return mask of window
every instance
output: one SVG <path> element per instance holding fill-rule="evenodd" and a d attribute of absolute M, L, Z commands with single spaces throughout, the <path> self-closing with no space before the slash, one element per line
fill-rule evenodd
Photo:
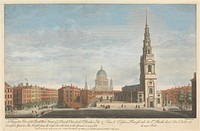
<path fill-rule="evenodd" d="M 150 49 L 148 49 L 147 52 L 149 55 L 151 53 Z"/>
<path fill-rule="evenodd" d="M 142 102 L 142 98 L 139 98 L 139 102 Z"/>
<path fill-rule="evenodd" d="M 148 72 L 152 72 L 152 66 L 150 65 L 148 65 Z"/>
<path fill-rule="evenodd" d="M 151 88 L 149 88 L 149 93 L 152 94 L 153 93 L 153 89 Z"/>
<path fill-rule="evenodd" d="M 6 94 L 5 97 L 6 99 Z"/>
<path fill-rule="evenodd" d="M 160 98 L 157 98 L 157 103 L 160 104 Z"/>

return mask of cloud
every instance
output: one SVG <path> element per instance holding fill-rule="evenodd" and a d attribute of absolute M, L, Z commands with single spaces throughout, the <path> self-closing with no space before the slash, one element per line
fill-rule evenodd
<path fill-rule="evenodd" d="M 127 20 L 126 24 L 119 24 L 122 20 L 112 25 L 108 18 L 104 24 L 100 19 L 98 24 L 81 24 L 85 22 L 86 18 L 82 21 L 76 18 L 79 14 L 73 17 L 68 17 L 61 22 L 66 24 L 60 24 L 59 22 L 51 23 L 52 28 L 46 28 L 41 24 L 40 28 L 36 30 L 32 28 L 28 29 L 21 29 L 19 33 L 14 31 L 12 32 L 6 30 L 5 39 L 5 79 L 11 84 L 17 84 L 21 82 L 26 78 L 32 83 L 37 83 L 41 85 L 53 85 L 72 84 L 83 87 L 86 75 L 88 78 L 88 85 L 94 86 L 94 82 L 96 74 L 102 64 L 109 78 L 113 78 L 114 86 L 119 88 L 125 85 L 139 84 L 140 66 L 140 57 L 142 54 L 144 31 L 144 13 L 139 14 L 141 9 L 131 15 L 127 15 L 126 20 Z M 151 36 L 153 52 L 155 54 L 158 89 L 169 88 L 165 85 L 180 85 L 189 83 L 193 73 L 196 69 L 195 64 L 195 42 L 196 35 L 193 30 L 188 30 L 184 31 L 180 30 L 174 30 L 168 29 L 168 25 L 160 19 L 160 16 L 156 15 L 153 10 L 149 8 L 150 17 L 148 20 Z M 93 19 L 95 18 L 94 14 L 102 15 L 100 11 L 101 7 L 97 7 L 100 9 L 95 11 L 97 12 L 90 13 L 90 10 L 94 10 L 94 8 L 85 8 L 85 12 L 81 12 L 89 19 Z M 112 16 L 114 18 L 110 8 L 103 12 L 108 16 Z M 50 17 L 45 15 L 41 21 L 45 21 Z M 73 10 L 81 10 L 81 8 L 77 8 Z M 69 11 L 68 13 L 63 15 L 70 15 Z M 56 16 L 61 20 L 63 18 Z M 48 13 L 48 9 L 47 12 L 43 12 L 44 14 Z M 36 16 L 37 12 L 34 13 Z"/>

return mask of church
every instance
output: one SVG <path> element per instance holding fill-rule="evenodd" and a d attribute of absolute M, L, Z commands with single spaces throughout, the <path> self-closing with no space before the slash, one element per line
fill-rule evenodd
<path fill-rule="evenodd" d="M 95 93 L 96 99 L 97 97 L 100 101 L 101 97 L 103 100 L 109 100 L 114 99 L 113 83 L 112 79 L 109 80 L 111 81 L 108 80 L 106 71 L 104 70 L 102 66 L 101 66 L 100 70 L 97 72 L 95 81 L 95 85 L 93 89 L 93 90 Z"/>
<path fill-rule="evenodd" d="M 101 65 L 101 69 L 97 72 L 95 81 L 95 85 L 94 90 L 97 91 L 112 91 L 113 89 L 113 83 L 111 78 L 110 80 L 110 84 L 109 81 L 107 78 L 107 74 L 103 69 Z"/>
<path fill-rule="evenodd" d="M 122 92 L 115 95 L 115 100 L 125 101 L 128 102 L 135 103 L 139 103 L 145 107 L 160 107 L 162 104 L 160 98 L 161 100 L 161 94 L 155 89 L 157 88 L 156 83 L 157 79 L 156 74 L 155 63 L 156 63 L 153 52 L 152 48 L 151 43 L 149 28 L 147 21 L 147 13 L 146 15 L 145 30 L 144 34 L 143 47 L 142 54 L 140 58 L 140 83 L 135 85 L 130 85 L 122 87 Z"/>

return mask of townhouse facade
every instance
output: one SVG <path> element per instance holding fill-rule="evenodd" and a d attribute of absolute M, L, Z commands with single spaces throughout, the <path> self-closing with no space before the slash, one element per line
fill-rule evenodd
<path fill-rule="evenodd" d="M 13 100 L 13 87 L 9 85 L 5 82 L 5 91 L 4 89 L 5 97 L 5 112 L 12 112 L 14 107 Z"/>

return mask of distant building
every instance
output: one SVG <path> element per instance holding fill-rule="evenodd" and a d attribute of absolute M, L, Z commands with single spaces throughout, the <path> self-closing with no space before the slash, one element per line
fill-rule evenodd
<path fill-rule="evenodd" d="M 81 89 L 80 89 L 77 87 L 70 85 L 72 86 L 63 86 L 59 89 L 58 90 L 58 106 L 60 107 L 75 108 L 80 108 L 81 106 L 80 95 Z"/>
<path fill-rule="evenodd" d="M 115 91 L 114 94 L 114 100 L 117 101 L 123 101 L 124 100 L 124 96 L 122 91 Z"/>
<path fill-rule="evenodd" d="M 101 99 L 102 97 L 102 100 L 107 100 L 114 99 L 114 91 L 95 91 L 95 95 L 97 99 Z"/>
<path fill-rule="evenodd" d="M 191 79 L 192 87 L 192 114 L 195 119 L 196 117 L 196 111 L 197 105 L 196 107 L 197 103 L 196 98 L 197 94 L 196 85 L 196 73 L 194 73 L 194 77 Z"/>
<path fill-rule="evenodd" d="M 29 83 L 26 83 L 26 87 L 30 87 L 31 89 L 31 101 L 32 107 L 35 107 L 41 104 L 41 95 L 42 91 L 41 93 L 41 87 L 37 86 L 38 85 L 33 86 L 28 84 Z"/>
<path fill-rule="evenodd" d="M 8 112 L 12 112 L 14 107 L 13 100 L 13 87 L 9 85 L 5 82 L 5 90 L 4 88 L 5 92 L 5 112 L 7 113 Z"/>
<path fill-rule="evenodd" d="M 95 91 L 91 90 L 83 89 L 85 90 L 81 90 L 80 92 L 81 100 L 81 107 L 86 107 L 93 102 L 95 102 L 93 101 L 97 99 L 96 98 Z"/>
<path fill-rule="evenodd" d="M 189 86 L 186 86 L 176 87 L 164 90 L 161 90 L 162 96 L 162 102 L 163 106 L 177 106 L 184 109 L 188 109 L 188 111 L 191 107 L 190 97 L 189 99 L 190 96 L 191 98 L 192 87 L 188 85 Z"/>
<path fill-rule="evenodd" d="M 112 91 L 113 89 L 113 82 L 111 78 L 110 83 L 109 85 L 109 80 L 107 78 L 107 72 L 106 74 L 105 69 L 104 71 L 101 65 L 101 69 L 97 72 L 95 81 L 95 85 L 94 90 L 97 91 Z"/>
<path fill-rule="evenodd" d="M 14 104 L 14 108 L 17 109 L 25 109 L 35 107 L 39 107 L 45 105 L 51 104 L 53 103 L 57 103 L 58 99 L 58 90 L 54 89 L 52 89 L 41 87 L 36 85 L 34 86 L 27 83 L 25 84 L 21 83 L 17 85 L 19 86 L 14 86 L 13 90 Z"/>
<path fill-rule="evenodd" d="M 31 99 L 32 101 L 31 91 L 31 87 L 27 86 L 24 86 L 22 82 L 21 84 L 18 84 L 18 86 L 13 88 L 14 90 L 13 94 L 14 96 L 14 105 L 16 109 L 22 109 L 31 108 L 32 106 Z"/>
<path fill-rule="evenodd" d="M 58 90 L 58 107 L 75 108 L 81 108 L 89 106 L 91 104 L 96 101 L 101 99 L 104 100 L 109 100 L 109 101 L 114 99 L 114 91 L 102 91 L 88 90 L 87 88 L 81 89 L 77 87 L 70 85 L 72 86 L 63 86 L 59 89 Z M 86 83 L 85 85 L 87 85 Z"/>

